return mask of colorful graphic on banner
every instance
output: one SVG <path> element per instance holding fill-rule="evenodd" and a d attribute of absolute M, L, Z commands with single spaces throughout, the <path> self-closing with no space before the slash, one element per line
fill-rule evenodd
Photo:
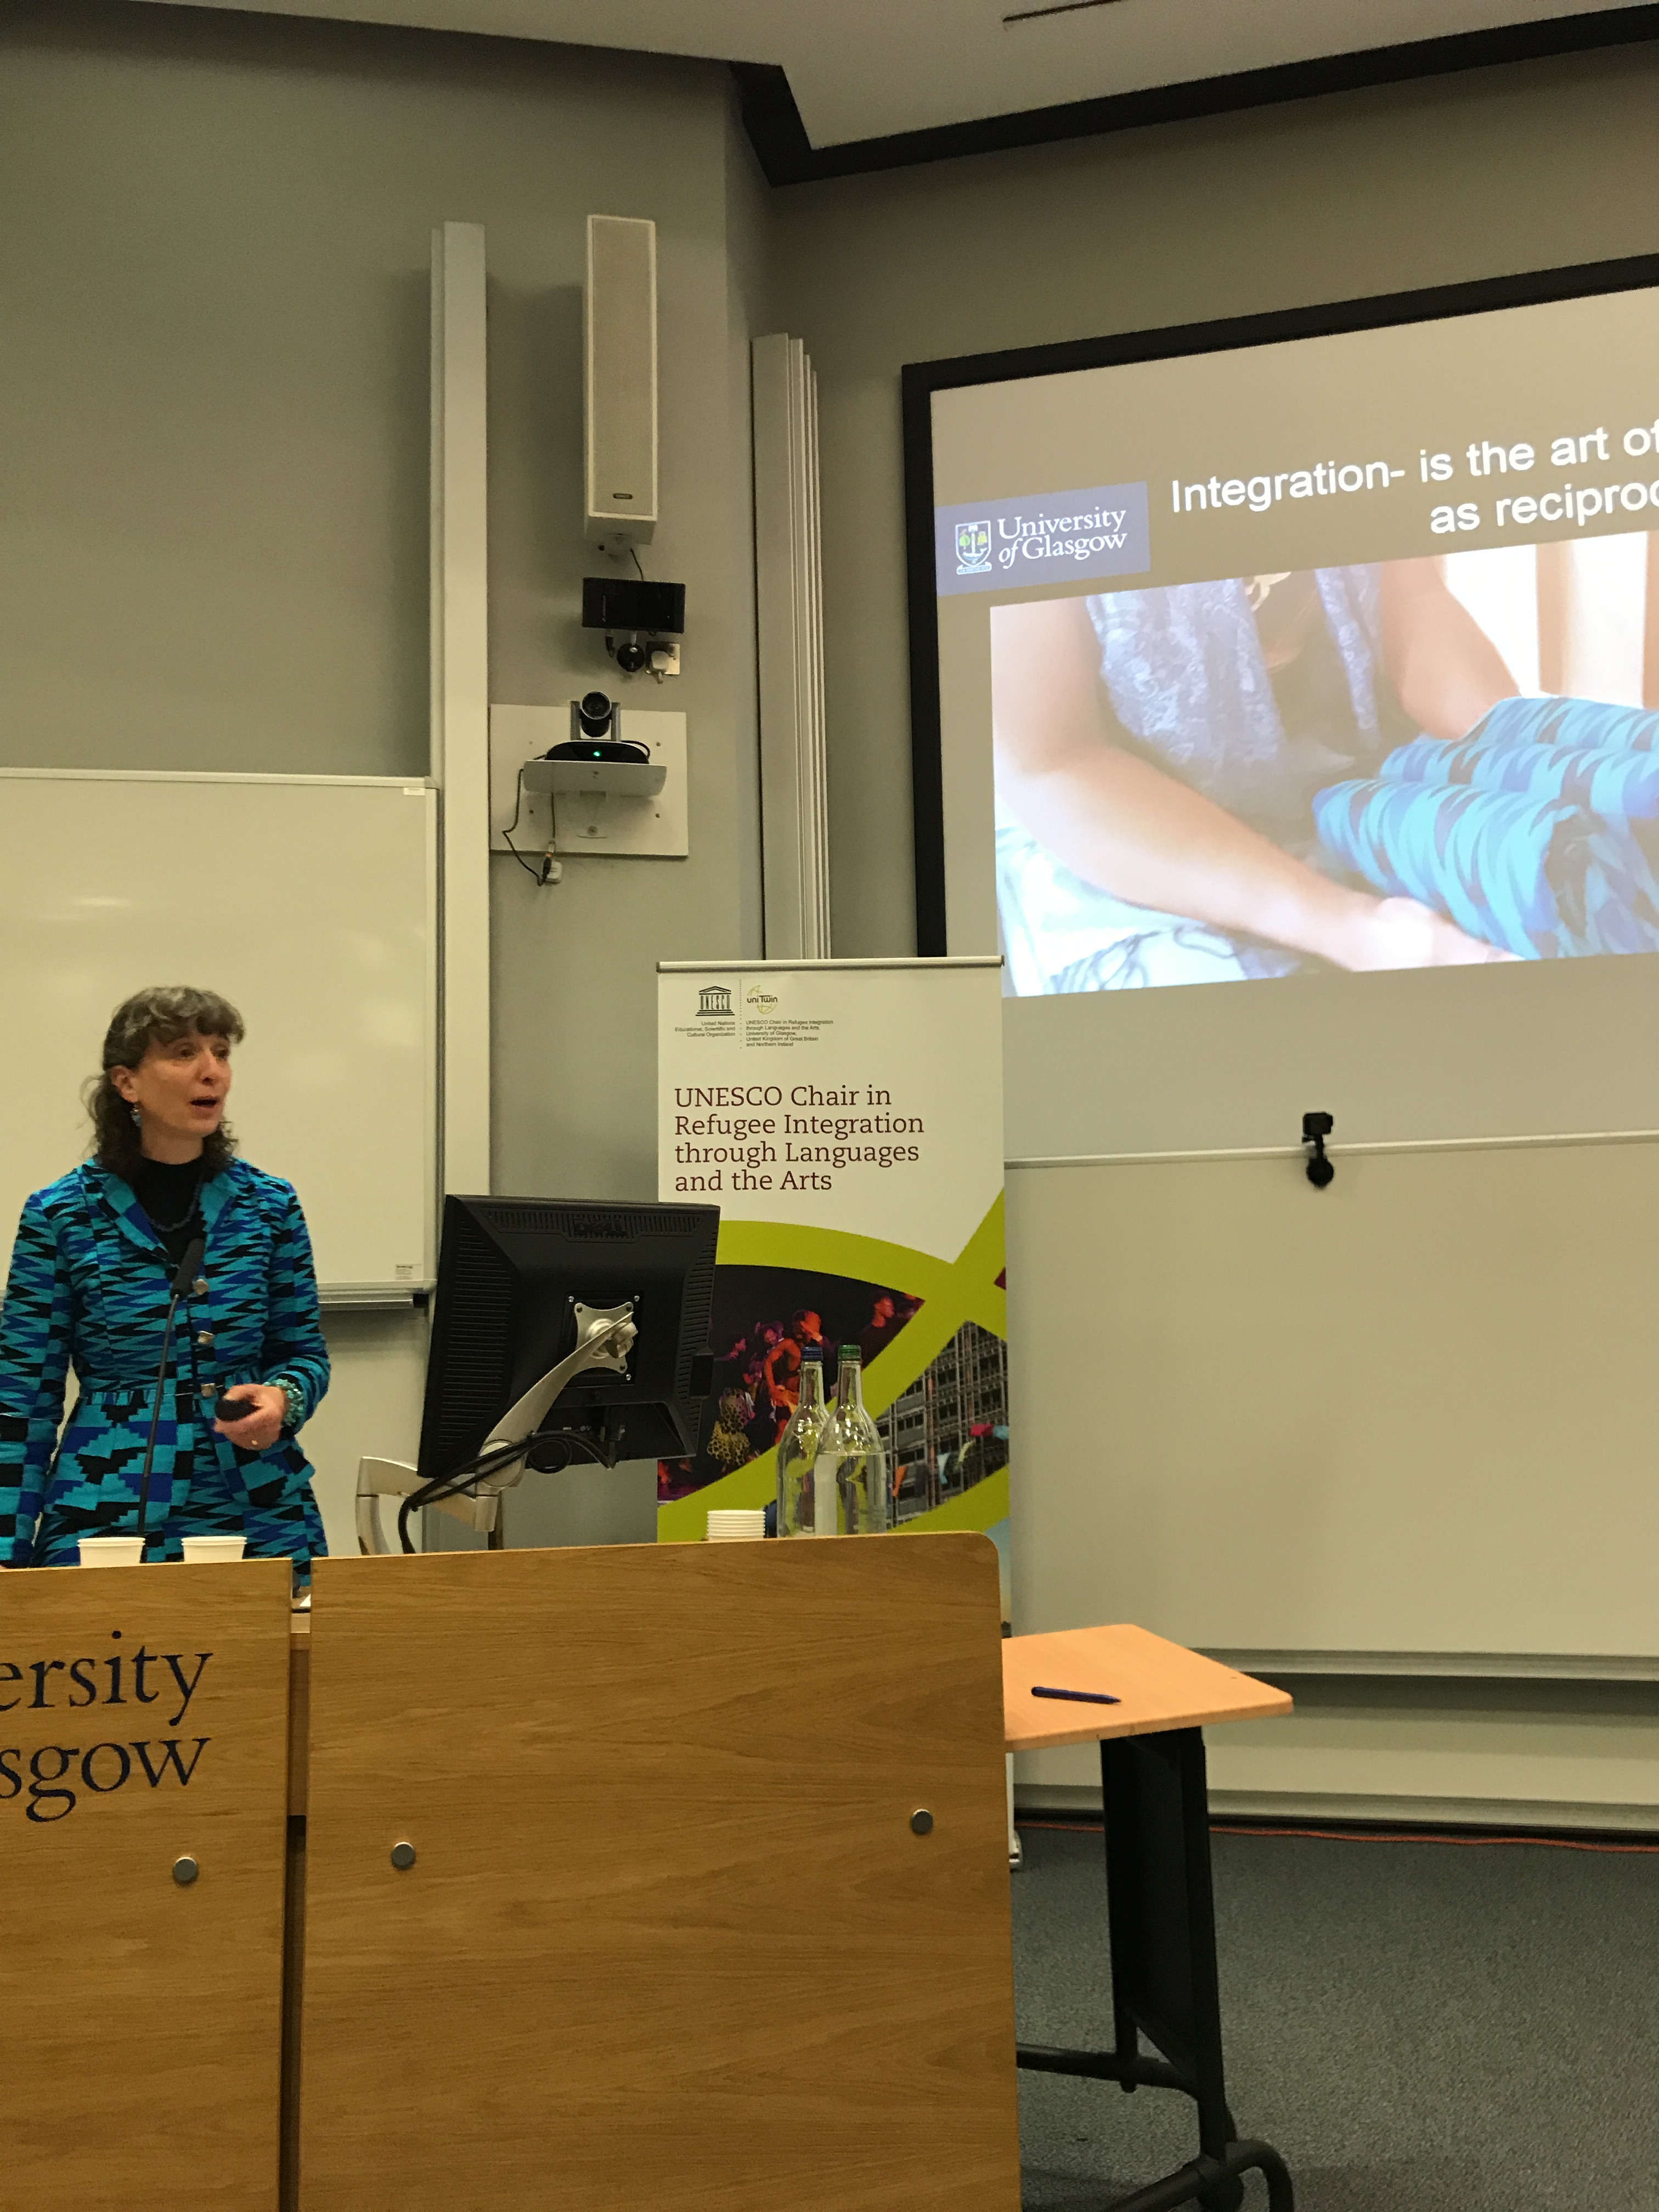
<path fill-rule="evenodd" d="M 832 1385 L 838 1346 L 858 1342 L 865 1361 L 865 1399 L 886 1445 L 895 1527 L 984 1529 L 1006 1550 L 1009 1468 L 1003 1225 L 1000 963 L 994 959 L 753 965 L 739 969 L 666 963 L 659 969 L 659 1195 L 711 1200 L 722 1208 L 711 1334 L 716 1358 L 714 1415 L 696 1457 L 660 1468 L 659 1535 L 668 1540 L 701 1538 L 709 1507 L 763 1504 L 775 1492 L 775 1443 L 798 1400 L 801 1348 L 822 1344 Z"/>

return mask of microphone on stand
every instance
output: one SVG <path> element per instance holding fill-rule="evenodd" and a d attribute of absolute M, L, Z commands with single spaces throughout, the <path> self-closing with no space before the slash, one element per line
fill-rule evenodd
<path fill-rule="evenodd" d="M 202 1263 L 205 1249 L 205 1238 L 198 1235 L 189 1243 L 173 1274 L 165 1320 L 161 1352 L 154 1393 L 152 1411 L 138 1494 L 137 1531 L 141 1543 L 141 1562 L 147 1549 L 147 1514 L 154 1454 L 177 1304 L 181 1297 L 186 1294 Z"/>

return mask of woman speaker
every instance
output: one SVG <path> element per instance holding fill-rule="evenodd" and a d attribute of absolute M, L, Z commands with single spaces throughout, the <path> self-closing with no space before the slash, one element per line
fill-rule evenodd
<path fill-rule="evenodd" d="M 178 1559 L 185 1534 L 243 1534 L 249 1556 L 292 1556 L 303 1579 L 326 1544 L 297 1432 L 324 1396 L 329 1380 L 307 1229 L 292 1187 L 237 1158 L 224 1118 L 232 1048 L 245 1034 L 236 1008 L 210 992 L 179 988 L 146 989 L 117 1008 L 103 1044 L 102 1075 L 88 1087 L 94 1157 L 27 1200 L 19 1227 L 0 1324 L 0 1565 L 72 1565 L 82 1536 L 145 1534 L 147 1559 Z M 78 1396 L 59 1440 L 67 1370 L 74 1365 Z"/>

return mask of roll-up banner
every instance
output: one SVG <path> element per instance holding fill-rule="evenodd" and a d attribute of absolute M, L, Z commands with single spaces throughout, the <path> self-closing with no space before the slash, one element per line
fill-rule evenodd
<path fill-rule="evenodd" d="M 1009 1470 L 1003 1197 L 1000 962 L 994 957 L 723 964 L 659 964 L 659 1196 L 715 1203 L 722 1210 L 710 1338 L 716 1358 L 713 1413 L 696 1458 L 660 1467 L 659 1538 L 701 1539 L 709 1508 L 765 1505 L 775 1495 L 775 1443 L 798 1398 L 801 1346 L 821 1341 L 831 1389 L 840 1346 L 857 1343 L 863 1355 L 865 1398 L 887 1451 L 890 1526 L 896 1529 L 977 1529 L 991 1534 L 1003 1559 L 1006 1611 Z"/>

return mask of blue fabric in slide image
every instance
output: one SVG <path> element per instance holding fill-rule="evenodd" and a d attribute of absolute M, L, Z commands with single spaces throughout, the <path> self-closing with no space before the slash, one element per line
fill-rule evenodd
<path fill-rule="evenodd" d="M 1630 751 L 1610 747 L 1489 743 L 1477 737 L 1454 744 L 1423 737 L 1393 750 L 1381 765 L 1383 780 L 1427 785 L 1466 784 L 1579 805 L 1602 816 L 1651 821 L 1659 817 L 1659 751 Z"/>
<path fill-rule="evenodd" d="M 1659 951 L 1659 881 L 1628 830 L 1572 805 L 1462 785 L 1431 785 L 1378 779 L 1336 784 L 1316 794 L 1312 805 L 1319 836 L 1330 853 L 1384 895 L 1410 896 L 1439 910 L 1468 934 L 1526 958 Z"/>
<path fill-rule="evenodd" d="M 1516 697 L 1499 701 L 1475 726 L 1464 743 L 1496 746 L 1530 745 L 1614 749 L 1632 752 L 1659 752 L 1659 713 L 1624 704 L 1552 695 L 1540 697 Z"/>

